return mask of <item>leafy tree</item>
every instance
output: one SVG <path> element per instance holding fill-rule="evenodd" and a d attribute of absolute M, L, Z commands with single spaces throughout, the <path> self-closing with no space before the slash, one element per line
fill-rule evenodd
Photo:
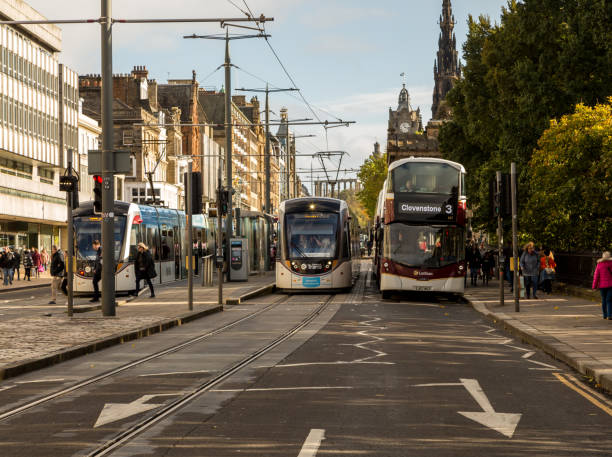
<path fill-rule="evenodd" d="M 347 202 L 349 212 L 352 217 L 355 224 L 361 228 L 365 228 L 368 226 L 369 218 L 367 213 L 365 209 L 361 203 L 358 199 L 354 190 L 345 189 L 347 190 L 340 191 L 338 198 Z"/>
<path fill-rule="evenodd" d="M 600 104 L 592 108 L 579 103 L 574 114 L 563 116 L 560 121 L 552 120 L 549 127 L 539 140 L 539 148 L 534 153 L 529 166 L 530 199 L 524 209 L 526 228 L 537 239 L 543 243 L 563 249 L 608 249 L 612 244 L 612 96 L 606 104 Z"/>
<path fill-rule="evenodd" d="M 387 155 L 373 153 L 363 163 L 357 175 L 362 184 L 362 190 L 357 193 L 357 197 L 364 207 L 371 220 L 374 217 L 379 193 L 382 189 L 383 184 L 387 176 Z"/>
<path fill-rule="evenodd" d="M 576 104 L 581 103 L 591 106 L 605 101 L 612 93 L 612 3 L 608 0 L 510 0 L 503 10 L 499 24 L 492 25 L 488 17 L 468 18 L 469 32 L 463 50 L 464 61 L 463 77 L 447 97 L 453 113 L 453 120 L 442 127 L 440 134 L 440 147 L 445 157 L 463 163 L 467 170 L 468 196 L 475 212 L 474 224 L 476 228 L 493 228 L 487 214 L 488 184 L 496 170 L 508 171 L 510 162 L 517 162 L 522 205 L 530 198 L 529 173 L 528 164 L 542 134 L 549 126 L 549 122 L 573 111 Z"/>

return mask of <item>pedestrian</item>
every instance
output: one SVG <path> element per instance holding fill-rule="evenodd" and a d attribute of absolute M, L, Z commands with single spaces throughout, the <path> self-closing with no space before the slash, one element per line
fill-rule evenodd
<path fill-rule="evenodd" d="M 17 280 L 21 280 L 20 277 L 21 258 L 21 254 L 20 254 L 18 249 L 14 249 L 16 250 L 13 250 L 13 276 L 16 272 L 17 278 Z"/>
<path fill-rule="evenodd" d="M 12 278 L 11 271 L 13 263 L 13 258 L 11 253 L 8 247 L 5 247 L 3 251 L 0 255 L 0 268 L 2 269 L 3 277 L 3 285 L 5 286 L 12 285 Z"/>
<path fill-rule="evenodd" d="M 471 286 L 477 286 L 477 282 L 480 268 L 481 268 L 482 259 L 477 245 L 475 243 L 471 245 L 468 251 L 468 255 L 467 259 L 469 266 L 471 281 Z"/>
<path fill-rule="evenodd" d="M 47 249 L 43 248 L 40 253 L 41 257 L 41 264 L 43 268 L 43 271 L 47 271 L 49 264 L 51 260 L 50 256 L 46 250 Z"/>
<path fill-rule="evenodd" d="M 138 296 L 140 288 L 140 281 L 143 280 L 148 284 L 150 291 L 150 297 L 155 298 L 154 288 L 151 279 L 157 276 L 153 259 L 146 245 L 142 242 L 137 244 L 138 252 L 135 261 L 135 272 L 136 284 L 135 291 L 131 294 Z"/>
<path fill-rule="evenodd" d="M 10 247 L 7 247 L 9 254 L 10 262 L 9 266 L 10 274 L 10 283 L 12 284 L 15 274 L 15 253 L 14 249 L 9 246 Z"/>
<path fill-rule="evenodd" d="M 483 285 L 489 286 L 487 285 L 491 277 L 491 272 L 494 265 L 494 259 L 491 251 L 487 251 L 482 259 L 482 277 Z"/>
<path fill-rule="evenodd" d="M 27 277 L 27 281 L 31 281 L 31 270 L 33 266 L 32 257 L 30 250 L 24 248 L 23 255 L 24 277 L 24 281 L 25 281 Z"/>
<path fill-rule="evenodd" d="M 531 295 L 530 292 L 530 288 L 533 292 L 533 298 L 538 300 L 537 291 L 539 279 L 539 269 L 540 265 L 539 256 L 535 250 L 535 246 L 533 242 L 529 242 L 525 247 L 523 253 L 520 258 L 520 267 L 523 273 L 525 284 L 526 294 L 526 298 L 529 299 Z"/>
<path fill-rule="evenodd" d="M 36 247 L 32 247 L 32 259 L 36 277 L 38 278 L 42 269 L 41 256 Z"/>
<path fill-rule="evenodd" d="M 612 320 L 612 257 L 610 251 L 603 252 L 602 258 L 598 259 L 594 275 L 592 289 L 599 289 L 601 293 L 603 317 L 605 319 Z"/>
<path fill-rule="evenodd" d="M 541 288 L 546 294 L 550 295 L 552 292 L 552 282 L 555 277 L 556 262 L 555 264 L 553 252 L 548 249 L 544 249 L 540 257 L 540 280 Z"/>
<path fill-rule="evenodd" d="M 50 273 L 52 278 L 51 287 L 51 300 L 48 304 L 56 304 L 57 290 L 61 288 L 62 284 L 65 274 L 65 262 L 61 251 L 54 245 L 52 247 L 52 253 L 50 267 Z"/>
<path fill-rule="evenodd" d="M 99 283 L 101 279 L 102 273 L 102 249 L 99 240 L 93 240 L 92 246 L 96 254 L 93 271 L 93 277 L 92 282 L 94 291 L 94 295 L 90 302 L 98 302 L 100 298 Z"/>

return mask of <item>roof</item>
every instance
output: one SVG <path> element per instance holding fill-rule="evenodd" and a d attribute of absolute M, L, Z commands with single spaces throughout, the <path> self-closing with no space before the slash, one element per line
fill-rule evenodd
<path fill-rule="evenodd" d="M 438 158 L 420 157 L 411 157 L 409 158 L 401 159 L 393 162 L 388 166 L 389 171 L 402 165 L 406 163 L 412 162 L 429 163 L 443 163 L 449 165 L 465 174 L 466 172 L 465 168 L 461 164 L 451 161 L 443 159 Z"/>
<path fill-rule="evenodd" d="M 178 107 L 181 111 L 181 122 L 186 123 L 192 122 L 190 115 L 190 108 L 192 97 L 192 84 L 190 80 L 188 84 L 162 84 L 158 85 L 157 98 L 160 105 L 166 109 L 170 109 L 173 107 Z"/>

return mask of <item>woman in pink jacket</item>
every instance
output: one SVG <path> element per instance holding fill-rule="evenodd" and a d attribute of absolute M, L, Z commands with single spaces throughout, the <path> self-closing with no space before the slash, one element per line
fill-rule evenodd
<path fill-rule="evenodd" d="M 603 252 L 602 258 L 597 261 L 597 266 L 594 274 L 593 289 L 599 289 L 602 297 L 602 304 L 603 318 L 605 319 L 612 320 L 612 257 L 610 251 Z"/>

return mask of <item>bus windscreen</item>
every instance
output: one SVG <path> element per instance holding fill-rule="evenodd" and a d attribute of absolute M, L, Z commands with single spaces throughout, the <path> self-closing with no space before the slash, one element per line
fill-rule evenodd
<path fill-rule="evenodd" d="M 444 163 L 409 162 L 398 166 L 390 171 L 393 193 L 423 193 L 449 195 L 457 192 L 459 188 L 460 175 L 460 171 L 449 165 Z"/>

